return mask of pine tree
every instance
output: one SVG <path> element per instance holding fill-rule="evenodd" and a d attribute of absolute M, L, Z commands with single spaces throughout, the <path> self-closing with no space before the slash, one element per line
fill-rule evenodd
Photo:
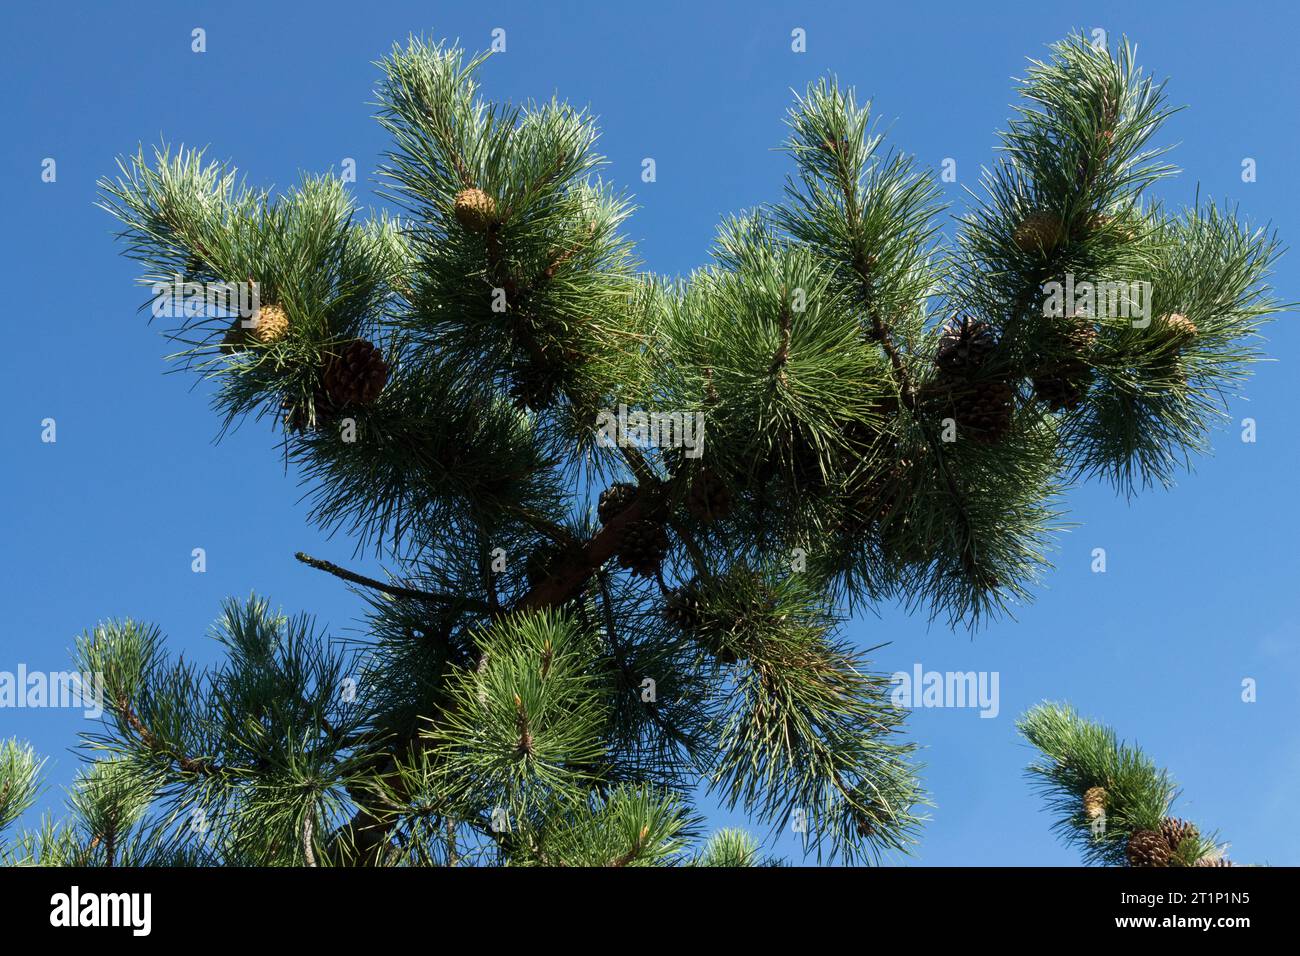
<path fill-rule="evenodd" d="M 338 178 L 312 175 L 280 196 L 249 187 L 231 167 L 184 148 L 126 157 L 102 196 L 146 282 L 256 282 L 264 319 L 250 326 L 228 312 L 187 314 L 173 331 L 181 362 L 212 381 L 223 426 L 266 417 L 310 492 L 312 521 L 385 558 L 395 577 L 381 582 L 304 554 L 300 560 L 350 582 L 370 603 L 364 646 L 343 648 L 258 597 L 226 605 L 215 629 L 227 661 L 211 671 L 168 657 L 157 629 L 131 620 L 98 625 L 79 642 L 80 667 L 106 676 L 107 714 L 68 817 L 9 845 L 10 859 L 245 863 L 731 865 L 760 862 L 753 838 L 724 831 L 702 847 L 697 782 L 762 827 L 801 825 L 817 857 L 868 862 L 914 842 L 927 804 L 888 681 L 838 635 L 854 608 L 892 600 L 972 628 L 1031 597 L 1070 485 L 1097 476 L 1127 494 L 1172 476 L 1206 441 L 1253 357 L 1255 329 L 1279 307 L 1263 283 L 1278 248 L 1273 237 L 1208 203 L 1172 213 L 1150 191 L 1173 171 L 1151 139 L 1172 111 L 1125 44 L 1112 53 L 1072 37 L 1027 70 L 1021 110 L 954 244 L 943 240 L 938 184 L 910 158 L 886 149 L 869 109 L 830 77 L 813 83 L 789 110 L 786 150 L 793 168 L 782 201 L 724 221 L 708 265 L 679 280 L 641 272 L 624 229 L 631 205 L 599 177 L 593 118 L 558 101 L 507 106 L 485 102 L 475 80 L 487 57 L 416 39 L 382 61 L 378 121 L 393 139 L 381 180 L 399 215 L 362 213 Z M 1093 307 L 1046 317 L 1044 283 L 1064 277 L 1151 282 L 1149 325 Z M 35 757 L 13 743 L 0 766 L 0 824 L 30 803 Z M 703 455 L 639 441 L 648 415 L 704 417 Z M 629 408 L 610 436 L 598 415 Z"/>
<path fill-rule="evenodd" d="M 1179 793 L 1166 770 L 1160 768 L 1138 747 L 1121 742 L 1113 730 L 1081 717 L 1070 706 L 1046 703 L 1029 710 L 1018 722 L 1019 730 L 1043 757 L 1028 768 L 1028 776 L 1047 799 L 1049 809 L 1056 817 L 1053 827 L 1067 843 L 1077 847 L 1088 864 L 1119 866 L 1232 866 L 1216 833 L 1202 831 L 1196 824 L 1171 815 Z"/>

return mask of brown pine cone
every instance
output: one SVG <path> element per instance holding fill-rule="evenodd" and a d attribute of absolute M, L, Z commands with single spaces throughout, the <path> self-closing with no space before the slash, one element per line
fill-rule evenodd
<path fill-rule="evenodd" d="M 921 390 L 922 401 L 930 405 L 932 411 L 938 418 L 951 417 L 957 424 L 959 439 L 969 438 L 982 444 L 995 444 L 1003 440 L 1009 432 L 1013 421 L 1015 390 L 1009 382 L 999 379 L 968 380 L 940 375 L 938 379 L 927 384 Z"/>
<path fill-rule="evenodd" d="M 671 624 L 684 631 L 695 631 L 701 623 L 701 614 L 702 606 L 698 588 L 694 581 L 673 591 L 666 600 L 663 611 L 665 619 Z"/>
<path fill-rule="evenodd" d="M 525 576 L 529 588 L 537 588 L 550 578 L 552 567 L 559 561 L 563 554 L 563 549 L 558 543 L 548 542 L 538 547 L 528 554 L 525 560 Z"/>
<path fill-rule="evenodd" d="M 858 807 L 851 807 L 850 812 L 858 836 L 863 839 L 868 839 L 875 834 L 877 827 L 876 820 L 873 813 Z M 875 811 L 878 807 L 873 803 L 869 811 Z"/>
<path fill-rule="evenodd" d="M 558 367 L 544 360 L 529 358 L 520 362 L 516 366 L 510 388 L 510 392 L 516 408 L 536 412 L 541 412 L 555 405 L 559 398 L 564 384 L 563 374 Z"/>
<path fill-rule="evenodd" d="M 940 338 L 935 359 L 935 363 L 942 373 L 950 376 L 971 374 L 981 368 L 997 347 L 998 341 L 991 325 L 984 321 L 963 317 L 959 321 L 955 319 L 946 326 Z"/>
<path fill-rule="evenodd" d="M 644 577 L 654 577 L 658 572 L 669 546 L 669 540 L 663 525 L 656 521 L 642 519 L 628 524 L 623 530 L 616 559 L 620 566 Z"/>
<path fill-rule="evenodd" d="M 354 340 L 343 347 L 340 353 L 332 358 L 326 367 L 323 377 L 324 390 L 333 405 L 340 409 L 353 404 L 365 405 L 373 402 L 386 385 L 388 377 L 388 367 L 378 349 L 367 340 Z"/>
<path fill-rule="evenodd" d="M 634 483 L 618 482 L 603 490 L 599 497 L 597 512 L 600 523 L 605 526 L 618 514 L 622 512 L 636 497 L 639 489 Z"/>
<path fill-rule="evenodd" d="M 1161 832 L 1168 844 L 1171 852 L 1176 853 L 1185 840 L 1198 838 L 1199 834 L 1198 828 L 1191 822 L 1175 818 L 1165 818 L 1161 824 Z"/>
<path fill-rule="evenodd" d="M 1170 864 L 1171 853 L 1166 838 L 1161 832 L 1153 830 L 1136 830 L 1130 835 L 1126 849 L 1126 858 L 1130 867 L 1164 867 Z"/>
<path fill-rule="evenodd" d="M 967 389 L 955 396 L 954 417 L 959 429 L 959 436 L 963 434 L 983 444 L 997 444 L 1010 432 L 1014 407 L 1014 391 L 1011 385 L 1005 381 L 991 380 L 971 384 Z"/>

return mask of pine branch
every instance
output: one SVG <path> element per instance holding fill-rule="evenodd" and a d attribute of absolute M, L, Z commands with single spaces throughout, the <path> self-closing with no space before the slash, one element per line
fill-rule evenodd
<path fill-rule="evenodd" d="M 1048 811 L 1056 817 L 1053 827 L 1065 842 L 1078 848 L 1088 864 L 1151 866 L 1225 865 L 1214 834 L 1202 834 L 1196 826 L 1170 815 L 1179 794 L 1167 771 L 1156 766 L 1138 747 L 1121 742 L 1112 729 L 1082 718 L 1068 705 L 1045 703 L 1026 712 L 1017 723 L 1018 729 L 1042 756 L 1025 771 L 1037 790 L 1045 796 Z"/>
<path fill-rule="evenodd" d="M 313 557 L 298 551 L 294 558 L 308 566 L 328 573 L 354 584 L 380 591 L 393 596 L 439 604 L 460 606 L 468 610 L 483 612 L 491 611 L 488 606 L 459 597 L 436 594 L 407 587 L 379 581 L 341 567 L 331 562 Z"/>
<path fill-rule="evenodd" d="M 115 709 L 128 728 L 132 731 L 143 746 L 152 753 L 165 757 L 186 773 L 208 777 L 219 777 L 225 774 L 224 769 L 205 758 L 197 758 L 188 756 L 172 745 L 162 739 L 146 726 L 135 711 L 126 697 L 118 697 L 115 702 Z"/>

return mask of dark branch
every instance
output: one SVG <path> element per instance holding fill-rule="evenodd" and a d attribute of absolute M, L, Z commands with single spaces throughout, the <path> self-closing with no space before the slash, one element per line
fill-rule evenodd
<path fill-rule="evenodd" d="M 302 552 L 296 552 L 295 558 L 308 566 L 331 574 L 349 582 L 394 596 L 447 605 L 460 605 L 468 609 L 486 612 L 490 610 L 486 604 L 461 597 L 455 597 L 433 593 L 394 584 L 381 582 L 344 568 L 326 560 L 315 558 Z"/>

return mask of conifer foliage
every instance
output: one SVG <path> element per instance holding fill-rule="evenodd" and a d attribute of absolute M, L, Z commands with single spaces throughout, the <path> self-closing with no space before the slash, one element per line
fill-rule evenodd
<path fill-rule="evenodd" d="M 1032 783 L 1043 795 L 1056 818 L 1053 827 L 1067 843 L 1077 847 L 1088 864 L 1146 867 L 1188 866 L 1209 867 L 1233 866 L 1216 834 L 1201 831 L 1195 823 L 1171 815 L 1179 793 L 1166 770 L 1158 767 L 1140 748 L 1120 741 L 1113 730 L 1083 718 L 1070 706 L 1046 703 L 1029 710 L 1019 721 L 1020 732 L 1041 755 L 1027 770 Z"/>
<path fill-rule="evenodd" d="M 214 629 L 227 662 L 206 671 L 169 656 L 156 629 L 132 620 L 96 626 L 78 647 L 85 669 L 107 675 L 107 714 L 66 819 L 9 841 L 10 860 L 276 864 L 747 865 L 764 862 L 754 838 L 728 829 L 706 840 L 694 798 L 700 782 L 762 827 L 795 827 L 816 857 L 868 862 L 914 843 L 926 801 L 887 681 L 838 632 L 852 608 L 890 600 L 971 627 L 1029 598 L 1058 522 L 1059 496 L 1074 481 L 1098 475 L 1126 493 L 1169 480 L 1206 439 L 1254 354 L 1254 330 L 1277 308 L 1263 282 L 1277 249 L 1272 237 L 1211 204 L 1169 212 L 1149 192 L 1171 170 L 1152 138 L 1172 111 L 1125 45 L 1112 52 L 1069 38 L 1028 68 L 1021 109 L 952 244 L 943 240 L 940 189 L 930 172 L 885 145 L 866 105 L 830 78 L 812 83 L 790 108 L 785 197 L 721 223 L 709 265 L 675 280 L 641 271 L 626 234 L 631 204 L 600 177 L 593 117 L 558 101 L 509 106 L 486 101 L 476 79 L 488 58 L 417 38 L 382 60 L 378 119 L 393 141 L 379 178 L 396 215 L 363 213 L 339 179 L 320 174 L 277 196 L 248 186 L 231 167 L 184 148 L 129 156 L 101 189 L 144 282 L 256 282 L 267 324 L 231 336 L 231 315 L 186 315 L 174 331 L 182 362 L 212 381 L 221 426 L 267 418 L 310 493 L 311 521 L 383 556 L 395 577 L 378 582 L 314 556 L 299 559 L 352 583 L 370 604 L 365 641 L 345 649 L 256 597 L 228 604 Z M 1066 277 L 1151 282 L 1153 321 L 1143 327 L 1091 304 L 1045 320 L 1044 283 Z M 0 752 L 0 827 L 31 803 L 37 758 L 15 743 Z M 702 454 L 646 443 L 639 421 L 701 416 Z M 1155 832 L 1164 816 L 1141 802 L 1110 817 Z M 625 415 L 612 442 L 597 421 L 623 407 Z M 1112 788 L 1106 775 L 1082 775 L 1071 786 Z"/>

